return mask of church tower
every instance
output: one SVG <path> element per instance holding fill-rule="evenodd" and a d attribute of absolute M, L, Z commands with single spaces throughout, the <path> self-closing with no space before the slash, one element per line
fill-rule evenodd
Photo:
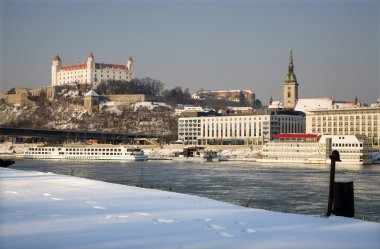
<path fill-rule="evenodd" d="M 284 102 L 284 108 L 287 109 L 293 110 L 295 107 L 297 103 L 298 99 L 298 85 L 296 77 L 294 73 L 293 57 L 292 53 L 292 49 L 291 48 L 290 53 L 288 68 L 288 72 L 285 79 L 283 86 Z"/>

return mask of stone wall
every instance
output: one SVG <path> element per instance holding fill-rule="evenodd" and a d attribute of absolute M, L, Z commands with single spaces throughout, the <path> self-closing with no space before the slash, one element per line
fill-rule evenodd
<path fill-rule="evenodd" d="M 46 93 L 46 97 L 51 100 L 55 98 L 56 96 L 56 87 L 54 86 L 46 86 L 42 88 L 31 89 L 30 92 L 30 94 L 33 96 L 40 96 L 43 91 Z"/>
<path fill-rule="evenodd" d="M 35 106 L 36 104 L 36 103 L 28 98 L 29 94 L 28 89 L 24 88 L 17 88 L 16 91 L 16 93 L 12 94 L 6 94 L 1 92 L 0 95 L 0 99 L 2 99 L 6 102 L 10 104 L 24 106 Z"/>
<path fill-rule="evenodd" d="M 151 102 L 164 102 L 164 98 L 161 96 L 152 96 L 144 94 L 116 94 L 114 95 L 101 95 L 99 100 L 102 101 L 112 101 L 127 104 L 129 105 L 134 104 L 138 102 L 142 102 L 146 101 Z"/>

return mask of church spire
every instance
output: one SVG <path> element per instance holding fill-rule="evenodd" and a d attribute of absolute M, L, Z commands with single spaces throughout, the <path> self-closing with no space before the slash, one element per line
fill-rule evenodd
<path fill-rule="evenodd" d="M 293 70 L 294 70 L 293 58 L 292 49 L 290 49 L 290 54 L 288 68 L 288 74 L 294 74 Z"/>
<path fill-rule="evenodd" d="M 293 57 L 292 50 L 291 48 L 290 52 L 288 68 L 288 72 L 285 79 L 285 84 L 297 84 L 297 80 L 295 74 L 294 75 L 294 70 Z"/>
<path fill-rule="evenodd" d="M 298 85 L 296 77 L 294 73 L 293 55 L 292 50 L 291 48 L 290 51 L 289 61 L 288 68 L 288 72 L 286 75 L 283 87 L 284 99 L 284 108 L 286 109 L 290 109 L 290 110 L 294 109 L 298 100 Z"/>

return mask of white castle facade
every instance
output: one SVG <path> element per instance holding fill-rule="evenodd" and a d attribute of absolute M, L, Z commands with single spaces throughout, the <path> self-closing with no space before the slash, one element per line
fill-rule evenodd
<path fill-rule="evenodd" d="M 127 65 L 108 64 L 102 63 L 95 63 L 94 59 L 94 55 L 90 53 L 86 62 L 88 63 L 63 66 L 60 58 L 58 54 L 53 58 L 52 69 L 52 86 L 56 86 L 61 85 L 77 83 L 90 83 L 97 84 L 103 81 L 114 80 L 129 81 L 133 79 L 133 60 L 130 55 L 128 60 Z"/>

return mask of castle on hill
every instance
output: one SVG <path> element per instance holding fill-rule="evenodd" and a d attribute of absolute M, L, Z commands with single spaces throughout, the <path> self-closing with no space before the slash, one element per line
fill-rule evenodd
<path fill-rule="evenodd" d="M 102 63 L 95 63 L 93 53 L 90 53 L 87 60 L 87 63 L 64 66 L 63 67 L 62 62 L 58 54 L 54 56 L 52 66 L 52 86 L 56 86 L 77 83 L 90 83 L 97 84 L 103 81 L 112 80 L 129 81 L 133 79 L 133 60 L 130 55 L 128 59 L 127 65 L 108 64 Z"/>

